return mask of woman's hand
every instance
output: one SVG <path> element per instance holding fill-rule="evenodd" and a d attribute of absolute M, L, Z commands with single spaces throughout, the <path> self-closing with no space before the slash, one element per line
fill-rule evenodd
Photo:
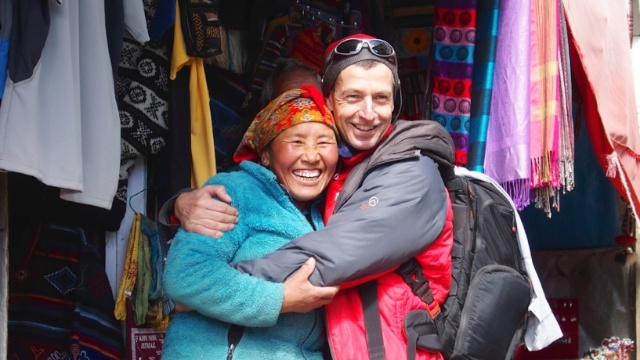
<path fill-rule="evenodd" d="M 309 258 L 303 265 L 284 282 L 284 299 L 280 313 L 296 312 L 305 313 L 330 303 L 335 295 L 339 291 L 339 286 L 329 287 L 318 287 L 311 284 L 308 279 L 315 269 L 315 258 Z"/>

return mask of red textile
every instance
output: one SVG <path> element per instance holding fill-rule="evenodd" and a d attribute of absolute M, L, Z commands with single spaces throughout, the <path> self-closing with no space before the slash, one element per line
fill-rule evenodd
<path fill-rule="evenodd" d="M 626 1 L 618 0 L 605 3 L 597 0 L 567 0 L 563 2 L 569 29 L 571 61 L 573 73 L 584 101 L 585 121 L 590 138 L 600 164 L 620 194 L 631 204 L 637 218 L 640 210 L 640 134 L 632 73 L 628 28 L 626 21 L 627 11 Z"/>

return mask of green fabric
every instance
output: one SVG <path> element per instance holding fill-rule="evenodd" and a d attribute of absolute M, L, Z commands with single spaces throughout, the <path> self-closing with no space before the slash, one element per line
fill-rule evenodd
<path fill-rule="evenodd" d="M 135 324 L 139 326 L 144 324 L 148 310 L 149 304 L 149 297 L 148 297 L 152 274 L 151 269 L 151 261 L 150 263 L 151 253 L 147 233 L 141 231 L 140 233 L 138 257 L 138 267 L 134 303 Z M 142 215 L 142 223 L 146 223 L 146 217 Z"/>

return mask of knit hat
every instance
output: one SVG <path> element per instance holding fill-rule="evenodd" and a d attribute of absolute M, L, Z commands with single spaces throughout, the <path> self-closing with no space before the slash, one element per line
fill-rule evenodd
<path fill-rule="evenodd" d="M 314 85 L 304 85 L 297 89 L 289 90 L 273 100 L 258 113 L 250 125 L 234 155 L 234 162 L 238 163 L 245 160 L 258 161 L 261 153 L 274 138 L 287 129 L 299 124 L 311 122 L 317 122 L 322 123 L 330 127 L 338 134 L 332 114 L 325 104 L 324 97 Z"/>
<path fill-rule="evenodd" d="M 349 39 L 370 40 L 381 40 L 374 37 L 361 33 L 345 37 L 330 44 L 325 51 L 324 56 L 325 62 L 322 80 L 322 90 L 325 97 L 334 85 L 337 78 L 341 71 L 353 64 L 366 60 L 372 60 L 380 62 L 386 65 L 392 71 L 394 79 L 394 90 L 399 97 L 400 81 L 398 76 L 397 61 L 395 54 L 391 57 L 384 57 L 376 55 L 372 52 L 370 48 L 362 48 L 358 53 L 351 55 L 343 55 L 334 53 L 334 49 L 342 42 Z"/>

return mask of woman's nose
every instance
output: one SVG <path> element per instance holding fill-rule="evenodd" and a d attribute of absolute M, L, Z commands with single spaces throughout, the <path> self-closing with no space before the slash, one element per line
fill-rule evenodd
<path fill-rule="evenodd" d="M 318 149 L 317 145 L 315 146 L 305 146 L 304 152 L 303 155 L 303 159 L 309 162 L 315 162 L 319 160 L 320 158 Z"/>

